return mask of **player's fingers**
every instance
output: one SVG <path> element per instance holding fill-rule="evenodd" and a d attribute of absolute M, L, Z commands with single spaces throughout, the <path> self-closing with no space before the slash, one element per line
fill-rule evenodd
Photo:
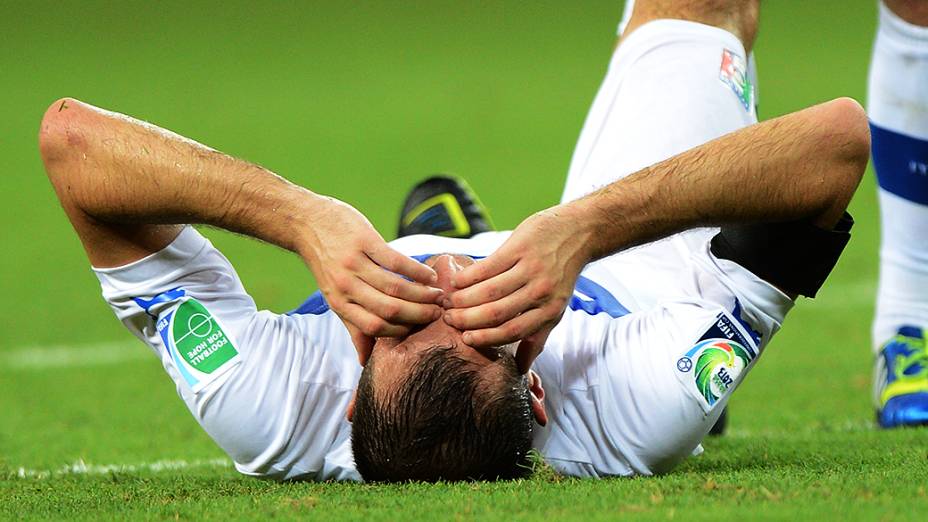
<path fill-rule="evenodd" d="M 441 302 L 444 292 L 440 289 L 409 281 L 392 272 L 385 270 L 378 266 L 371 266 L 369 270 L 365 270 L 357 274 L 360 279 L 372 287 L 387 295 L 411 302 L 418 303 L 436 304 Z"/>
<path fill-rule="evenodd" d="M 427 285 L 434 284 L 437 280 L 437 274 L 432 268 L 411 258 L 405 256 L 383 243 L 383 244 L 365 251 L 369 258 L 382 267 L 390 271 L 407 277 L 413 280 Z"/>
<path fill-rule="evenodd" d="M 542 309 L 532 309 L 516 317 L 497 327 L 465 331 L 463 335 L 464 342 L 469 346 L 478 347 L 497 346 L 517 341 L 537 331 L 546 321 L 546 317 Z"/>
<path fill-rule="evenodd" d="M 406 335 L 410 330 L 409 326 L 403 325 L 393 324 L 380 317 L 375 314 L 368 311 L 362 305 L 355 303 L 346 303 L 341 308 L 339 315 L 345 323 L 350 322 L 360 333 L 369 337 L 398 337 Z"/>
<path fill-rule="evenodd" d="M 547 339 L 551 330 L 550 328 L 544 328 L 522 340 L 517 349 L 515 358 L 518 369 L 521 374 L 527 374 L 537 356 L 543 351 Z"/>
<path fill-rule="evenodd" d="M 525 286 L 527 282 L 518 264 L 512 268 L 490 278 L 479 282 L 473 285 L 454 292 L 448 297 L 446 307 L 459 308 L 473 307 L 498 300 L 511 295 Z"/>
<path fill-rule="evenodd" d="M 529 289 L 524 286 L 514 292 L 492 301 L 476 306 L 446 310 L 444 314 L 444 320 L 450 325 L 462 331 L 490 328 L 500 326 L 534 306 Z M 466 290 L 477 289 L 481 286 L 496 280 L 503 276 L 497 277 Z"/>
<path fill-rule="evenodd" d="M 372 286 L 361 284 L 353 291 L 352 300 L 369 312 L 377 316 L 392 325 L 426 324 L 440 317 L 442 310 L 438 305 L 413 303 L 384 294 Z"/>
<path fill-rule="evenodd" d="M 456 273 L 452 277 L 452 286 L 461 289 L 466 288 L 480 281 L 486 280 L 508 270 L 518 262 L 518 258 L 510 254 L 505 245 L 492 255 L 471 265 Z"/>

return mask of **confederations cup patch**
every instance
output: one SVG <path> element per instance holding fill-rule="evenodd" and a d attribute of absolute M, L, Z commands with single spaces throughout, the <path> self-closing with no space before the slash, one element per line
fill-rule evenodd
<path fill-rule="evenodd" d="M 719 78 L 724 83 L 730 87 L 746 110 L 750 112 L 753 101 L 753 93 L 754 87 L 751 83 L 747 73 L 745 61 L 742 57 L 727 49 L 723 49 Z"/>
<path fill-rule="evenodd" d="M 718 314 L 714 322 L 691 349 L 676 362 L 676 367 L 679 372 L 686 373 L 692 372 L 692 382 L 699 396 L 711 407 L 734 385 L 750 363 L 757 357 L 758 350 L 753 338 L 744 336 L 735 323 L 725 312 Z"/>

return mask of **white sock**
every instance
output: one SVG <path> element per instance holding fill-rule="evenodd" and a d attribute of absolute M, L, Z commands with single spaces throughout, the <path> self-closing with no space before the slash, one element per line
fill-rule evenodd
<path fill-rule="evenodd" d="M 878 33 L 874 45 L 870 71 L 868 111 L 873 133 L 873 158 L 879 184 L 882 239 L 880 253 L 880 276 L 875 318 L 872 331 L 874 349 L 878 349 L 904 325 L 928 327 L 928 28 L 907 23 L 889 10 L 881 1 Z"/>

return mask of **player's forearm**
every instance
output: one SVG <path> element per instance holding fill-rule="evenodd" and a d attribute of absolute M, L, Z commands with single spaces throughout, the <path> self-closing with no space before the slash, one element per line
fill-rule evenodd
<path fill-rule="evenodd" d="M 63 204 L 68 212 L 81 212 L 95 220 L 107 223 L 204 223 L 250 235 L 292 250 L 301 248 L 294 242 L 305 236 L 291 233 L 300 226 L 306 231 L 307 219 L 325 203 L 325 199 L 291 183 L 263 168 L 228 156 L 163 129 L 117 114 L 101 110 L 71 99 L 65 99 L 55 103 L 44 116 L 40 133 L 40 144 L 48 172 Z"/>
<path fill-rule="evenodd" d="M 869 152 L 869 134 L 865 113 L 854 100 L 841 99 L 749 127 L 713 141 L 629 176 L 585 197 L 553 210 L 565 215 L 577 228 L 577 236 L 588 238 L 589 258 L 594 259 L 646 242 L 694 227 L 756 222 L 772 222 L 805 219 L 822 228 L 830 228 L 842 215 L 865 169 Z"/>

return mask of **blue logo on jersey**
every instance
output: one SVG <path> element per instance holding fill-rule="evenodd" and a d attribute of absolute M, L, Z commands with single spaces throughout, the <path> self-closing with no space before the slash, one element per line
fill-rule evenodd
<path fill-rule="evenodd" d="M 148 300 L 138 297 L 134 297 L 133 301 L 149 315 L 152 315 L 149 309 L 158 304 L 170 302 L 186 295 L 184 288 L 177 287 L 157 295 Z"/>

